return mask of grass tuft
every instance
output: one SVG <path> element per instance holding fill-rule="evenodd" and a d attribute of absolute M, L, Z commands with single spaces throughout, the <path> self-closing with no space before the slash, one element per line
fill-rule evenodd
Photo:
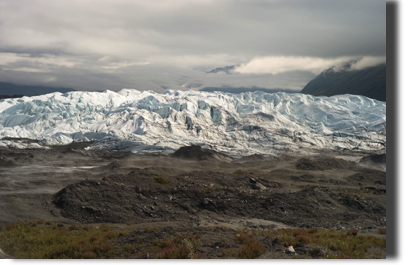
<path fill-rule="evenodd" d="M 158 176 L 154 177 L 154 180 L 159 183 L 165 185 L 169 183 L 170 183 L 170 181 L 162 177 Z"/>
<path fill-rule="evenodd" d="M 258 257 L 266 252 L 266 249 L 262 243 L 258 240 L 253 238 L 249 235 L 244 233 L 241 233 L 236 235 L 235 241 L 239 243 L 243 243 L 243 244 L 239 249 L 237 255 L 239 258 L 248 259 L 253 259 Z"/>
<path fill-rule="evenodd" d="M 155 247 L 152 252 L 159 254 L 159 258 L 164 259 L 197 259 L 201 258 L 201 254 L 194 251 L 201 249 L 201 244 L 202 244 L 200 239 L 202 235 L 198 234 L 194 235 L 190 233 L 184 234 L 177 234 L 172 237 L 166 239 L 162 241 L 154 242 Z"/>

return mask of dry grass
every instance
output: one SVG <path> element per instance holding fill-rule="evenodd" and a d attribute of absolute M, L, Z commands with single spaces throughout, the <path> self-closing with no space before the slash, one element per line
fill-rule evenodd
<path fill-rule="evenodd" d="M 155 179 L 154 180 L 159 183 L 165 185 L 171 182 L 163 177 L 157 176 L 153 178 Z"/>
<path fill-rule="evenodd" d="M 382 228 L 378 228 L 377 230 L 379 234 L 381 234 L 385 235 L 386 233 L 386 227 L 380 227 Z"/>
<path fill-rule="evenodd" d="M 167 259 L 190 259 L 201 258 L 202 245 L 201 236 L 195 232 L 170 235 L 166 234 L 163 239 L 156 238 L 150 242 L 137 242 L 132 244 L 131 240 L 126 241 L 120 238 L 134 229 L 117 231 L 107 224 L 103 224 L 99 226 L 77 225 L 65 226 L 48 222 L 31 221 L 25 223 L 21 222 L 8 224 L 5 230 L 0 231 L 0 248 L 14 258 L 45 258 L 49 259 L 54 258 L 79 259 L 145 257 L 149 252 L 153 257 Z M 296 247 L 299 242 L 317 249 L 317 251 L 326 254 L 320 258 L 385 258 L 386 236 L 371 236 L 355 229 L 344 231 L 317 229 L 290 229 L 263 231 L 244 229 L 235 230 L 228 228 L 220 228 L 235 233 L 234 243 L 220 235 L 214 240 L 203 245 L 212 247 L 215 242 L 220 242 L 224 247 L 219 250 L 223 257 L 250 259 L 257 258 L 267 251 L 265 245 L 260 241 L 267 237 L 279 240 L 284 247 L 292 246 Z M 150 226 L 145 228 L 145 232 L 151 232 L 162 228 L 159 226 Z M 386 228 L 379 228 L 378 231 L 381 235 L 386 233 Z M 281 251 L 281 249 L 269 249 L 268 251 Z M 215 231 L 218 227 L 206 227 Z M 317 257 L 312 252 L 310 256 Z"/>
<path fill-rule="evenodd" d="M 154 253 L 158 253 L 160 259 L 200 259 L 202 254 L 195 252 L 201 248 L 201 239 L 200 241 L 201 235 L 199 234 L 194 235 L 190 233 L 184 234 L 177 234 L 172 237 L 165 239 L 162 241 L 158 241 L 154 242 L 155 246 L 152 251 Z"/>
<path fill-rule="evenodd" d="M 291 245 L 294 246 L 300 242 L 307 244 L 314 244 L 322 246 L 331 253 L 328 258 L 363 258 L 367 252 L 368 249 L 374 247 L 384 249 L 386 248 L 386 238 L 381 238 L 373 236 L 369 236 L 363 235 L 357 236 L 359 231 L 355 229 L 346 232 L 344 231 L 317 229 L 288 229 L 286 230 L 270 231 L 260 232 L 263 234 L 270 237 L 275 238 L 277 237 L 282 244 L 286 247 Z"/>
<path fill-rule="evenodd" d="M 358 234 L 358 230 L 356 229 L 352 229 L 347 231 L 347 235 L 351 235 L 356 236 Z"/>
<path fill-rule="evenodd" d="M 266 249 L 262 243 L 258 240 L 253 238 L 249 235 L 244 233 L 241 233 L 236 235 L 235 241 L 244 244 L 239 248 L 237 256 L 240 258 L 247 259 L 253 259 L 265 253 L 266 253 Z"/>
<path fill-rule="evenodd" d="M 67 228 L 63 227 L 59 227 L 49 222 L 44 225 L 31 221 L 25 223 L 19 222 L 6 225 L 6 229 L 0 232 L 0 247 L 5 252 L 15 258 L 32 259 L 41 259 L 39 258 L 54 259 L 60 258 L 67 259 L 96 258 L 107 257 L 115 257 L 117 252 L 110 240 L 124 235 L 129 231 L 113 231 L 109 225 L 102 225 L 98 228 L 94 228 L 87 226 L 81 226 L 71 225 Z"/>

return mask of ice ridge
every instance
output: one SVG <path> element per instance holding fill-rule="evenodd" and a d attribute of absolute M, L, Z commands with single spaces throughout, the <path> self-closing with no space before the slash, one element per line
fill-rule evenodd
<path fill-rule="evenodd" d="M 182 146 L 194 144 L 235 156 L 258 154 L 271 155 L 279 154 L 283 150 L 299 150 L 303 148 L 324 149 L 376 150 L 386 148 L 386 103 L 362 96 L 352 95 L 341 95 L 329 97 L 318 97 L 297 93 L 290 94 L 281 92 L 276 93 L 252 92 L 233 94 L 220 92 L 178 91 L 170 90 L 163 94 L 150 91 L 139 91 L 131 89 L 124 89 L 120 91 L 53 93 L 39 96 L 0 100 L 0 138 L 12 137 L 42 140 L 49 144 L 66 144 L 76 141 L 96 141 L 90 148 L 114 151 L 149 152 L 159 152 L 170 153 Z"/>

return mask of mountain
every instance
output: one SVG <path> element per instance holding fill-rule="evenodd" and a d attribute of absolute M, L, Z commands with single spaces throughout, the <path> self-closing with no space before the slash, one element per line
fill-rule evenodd
<path fill-rule="evenodd" d="M 221 87 L 204 87 L 198 91 L 213 92 L 217 91 L 222 92 L 238 94 L 240 93 L 251 92 L 262 91 L 268 93 L 282 92 L 291 93 L 296 93 L 292 90 L 288 89 L 281 89 L 279 88 L 271 89 L 256 87 L 228 87 L 225 86 Z"/>
<path fill-rule="evenodd" d="M 299 152 L 321 148 L 360 150 L 376 150 L 385 148 L 386 140 L 386 103 L 362 96 L 344 95 L 325 98 L 297 93 L 290 94 L 281 92 L 276 93 L 252 92 L 234 94 L 218 92 L 182 91 L 170 90 L 163 94 L 150 91 L 141 91 L 125 89 L 119 91 L 53 93 L 39 96 L 0 100 L 0 147 L 13 145 L 7 138 L 26 138 L 44 141 L 49 144 L 64 144 L 83 141 L 94 141 L 93 145 L 87 148 L 94 150 L 127 151 L 142 153 L 160 152 L 170 154 L 184 146 L 197 146 L 236 157 L 259 154 L 266 155 L 276 155 L 288 150 Z"/>
<path fill-rule="evenodd" d="M 20 98 L 24 96 L 22 95 L 0 95 L 0 99 L 15 98 Z"/>
<path fill-rule="evenodd" d="M 236 66 L 235 65 L 229 66 L 228 66 L 217 68 L 214 69 L 206 73 L 217 73 L 222 72 L 227 74 L 231 74 L 232 70 L 234 70 Z"/>
<path fill-rule="evenodd" d="M 59 92 L 64 93 L 72 91 L 76 91 L 74 89 L 66 88 L 43 87 L 41 86 L 31 86 L 15 85 L 10 83 L 6 83 L 0 82 L 0 96 L 13 96 L 17 95 L 26 96 L 33 96 L 46 94 L 54 92 Z"/>
<path fill-rule="evenodd" d="M 306 85 L 300 93 L 310 94 L 316 96 L 330 96 L 344 94 L 362 95 L 368 97 L 382 101 L 386 101 L 386 64 L 382 64 L 376 66 L 370 67 L 360 70 L 348 70 L 336 71 L 333 67 L 324 71 Z"/>

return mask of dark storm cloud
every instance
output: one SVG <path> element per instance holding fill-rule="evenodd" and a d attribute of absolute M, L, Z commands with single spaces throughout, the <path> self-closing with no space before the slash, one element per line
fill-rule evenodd
<path fill-rule="evenodd" d="M 299 89 L 328 65 L 365 56 L 365 62 L 383 61 L 386 46 L 385 13 L 385 0 L 360 0 L 338 1 L 330 0 L 222 1 L 210 0 L 206 1 L 168 0 L 157 1 L 103 0 L 74 0 L 69 2 L 46 0 L 33 1 L 29 0 L 16 1 L 0 0 L 0 81 L 33 84 L 46 84 L 92 90 L 117 89 L 127 86 L 143 89 L 193 89 L 204 86 L 255 86 L 259 87 Z M 228 65 L 240 65 L 234 76 L 208 75 L 204 72 Z"/>

